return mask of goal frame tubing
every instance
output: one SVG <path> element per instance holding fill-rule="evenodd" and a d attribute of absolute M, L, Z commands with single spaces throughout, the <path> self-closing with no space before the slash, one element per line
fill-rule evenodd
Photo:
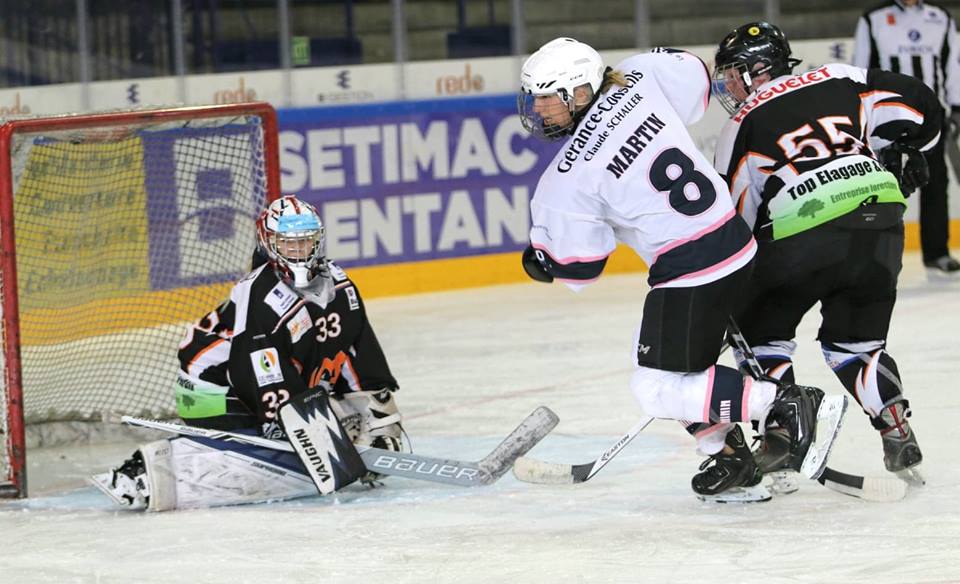
<path fill-rule="evenodd" d="M 6 370 L 7 401 L 1 414 L 6 416 L 8 435 L 2 447 L 7 449 L 10 477 L 0 476 L 0 497 L 12 497 L 23 498 L 27 496 L 26 454 L 21 366 L 18 296 L 13 204 L 13 180 L 11 162 L 11 141 L 15 133 L 51 130 L 84 129 L 203 118 L 250 114 L 260 116 L 262 123 L 267 204 L 280 194 L 280 179 L 277 114 L 273 106 L 265 102 L 250 102 L 238 104 L 176 107 L 83 114 L 56 115 L 47 117 L 10 120 L 0 125 L 0 269 L 3 285 L 3 348 Z M 9 479 L 12 483 L 12 489 L 2 484 Z"/>

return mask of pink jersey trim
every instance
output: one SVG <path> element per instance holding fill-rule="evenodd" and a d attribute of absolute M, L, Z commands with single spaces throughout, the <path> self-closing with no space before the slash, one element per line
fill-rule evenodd
<path fill-rule="evenodd" d="M 745 422 L 750 420 L 749 411 L 749 396 L 753 383 L 753 379 L 748 376 L 744 378 L 742 400 L 742 404 L 741 421 Z"/>
<path fill-rule="evenodd" d="M 731 209 L 730 211 L 713 224 L 694 234 L 688 238 L 680 239 L 674 241 L 664 246 L 655 253 L 653 259 L 654 264 L 660 256 L 669 251 L 689 242 L 700 238 L 707 234 L 716 230 L 726 224 L 729 220 L 733 218 L 736 213 L 736 209 Z"/>
<path fill-rule="evenodd" d="M 721 270 L 732 263 L 736 262 L 745 255 L 754 251 L 757 245 L 755 240 L 751 238 L 748 244 L 744 246 L 741 250 L 727 258 L 727 259 L 712 266 L 696 272 L 689 273 L 656 285 L 652 288 L 658 288 L 670 283 L 686 279 L 699 277 L 711 274 Z"/>
<path fill-rule="evenodd" d="M 713 90 L 712 78 L 710 72 L 705 64 L 702 59 L 700 59 L 705 75 L 707 79 L 707 88 L 704 94 L 704 101 L 703 110 L 700 116 L 704 116 L 709 107 L 710 98 Z"/>
<path fill-rule="evenodd" d="M 694 437 L 699 440 L 709 435 L 729 427 L 729 423 L 717 423 L 709 426 L 703 430 L 699 432 L 695 433 Z"/>
<path fill-rule="evenodd" d="M 707 386 L 703 411 L 702 421 L 708 423 L 710 422 L 710 406 L 712 398 L 712 394 L 714 385 L 715 371 L 715 366 L 711 366 L 707 371 L 708 375 Z"/>

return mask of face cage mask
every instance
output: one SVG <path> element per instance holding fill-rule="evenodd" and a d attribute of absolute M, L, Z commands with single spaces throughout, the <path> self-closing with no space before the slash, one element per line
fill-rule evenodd
<path fill-rule="evenodd" d="M 570 123 L 565 126 L 546 124 L 542 116 L 535 112 L 535 102 L 537 96 L 522 89 L 517 98 L 517 108 L 523 127 L 534 136 L 549 141 L 560 140 L 571 134 L 576 126 L 577 117 L 574 113 L 573 99 L 563 90 L 559 90 L 553 95 L 557 95 L 570 113 L 571 117 Z"/>
<path fill-rule="evenodd" d="M 748 70 L 748 64 L 741 62 L 738 62 L 715 68 L 713 76 L 715 96 L 727 113 L 732 116 L 738 110 L 749 95 L 753 93 L 751 86 L 755 78 L 770 71 L 772 66 L 765 65 L 752 73 Z M 728 90 L 727 83 L 731 79 L 741 82 L 745 95 L 743 99 L 739 99 Z"/>
<path fill-rule="evenodd" d="M 311 232 L 282 234 L 273 232 L 268 239 L 269 251 L 275 264 L 277 271 L 281 278 L 290 282 L 296 288 L 307 288 L 316 277 L 330 278 L 329 270 L 323 249 L 322 240 L 324 236 L 322 230 Z M 301 259 L 288 257 L 280 252 L 280 238 L 292 240 L 312 239 L 309 252 L 306 258 Z"/>

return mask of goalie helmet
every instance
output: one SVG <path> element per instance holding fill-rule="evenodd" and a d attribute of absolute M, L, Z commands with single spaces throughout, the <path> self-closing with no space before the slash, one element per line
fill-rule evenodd
<path fill-rule="evenodd" d="M 306 288 L 319 276 L 329 279 L 329 268 L 326 257 L 325 231 L 317 211 L 313 206 L 298 199 L 294 196 L 285 196 L 276 200 L 262 212 L 257 221 L 258 242 L 261 249 L 268 256 L 268 261 L 281 279 L 297 288 Z"/>
<path fill-rule="evenodd" d="M 592 90 L 591 98 L 597 95 L 603 80 L 605 69 L 603 61 L 598 52 L 588 45 L 571 38 L 557 38 L 545 44 L 524 62 L 521 72 L 521 90 L 518 96 L 518 110 L 524 128 L 536 136 L 552 140 L 559 139 L 571 134 L 587 108 L 583 106 L 578 112 L 575 100 L 575 89 L 586 84 Z M 562 104 L 561 116 L 547 115 L 537 106 L 537 98 L 557 96 Z"/>
<path fill-rule="evenodd" d="M 745 24 L 731 31 L 720 43 L 715 58 L 714 80 L 718 99 L 729 114 L 733 114 L 753 90 L 752 84 L 757 77 L 767 74 L 772 78 L 791 73 L 793 68 L 802 61 L 790 57 L 791 53 L 789 42 L 784 34 L 777 26 L 762 21 Z"/>

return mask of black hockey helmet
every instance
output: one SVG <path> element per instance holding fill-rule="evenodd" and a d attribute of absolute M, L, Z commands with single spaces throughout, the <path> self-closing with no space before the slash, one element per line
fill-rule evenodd
<path fill-rule="evenodd" d="M 771 78 L 790 73 L 801 60 L 792 58 L 789 42 L 783 32 L 776 26 L 766 22 L 758 21 L 743 25 L 730 32 L 720 43 L 715 58 L 714 78 L 718 82 L 718 98 L 731 115 L 743 100 L 729 94 L 725 85 L 730 79 L 730 70 L 735 71 L 746 89 L 750 94 L 751 78 L 768 73 Z"/>

